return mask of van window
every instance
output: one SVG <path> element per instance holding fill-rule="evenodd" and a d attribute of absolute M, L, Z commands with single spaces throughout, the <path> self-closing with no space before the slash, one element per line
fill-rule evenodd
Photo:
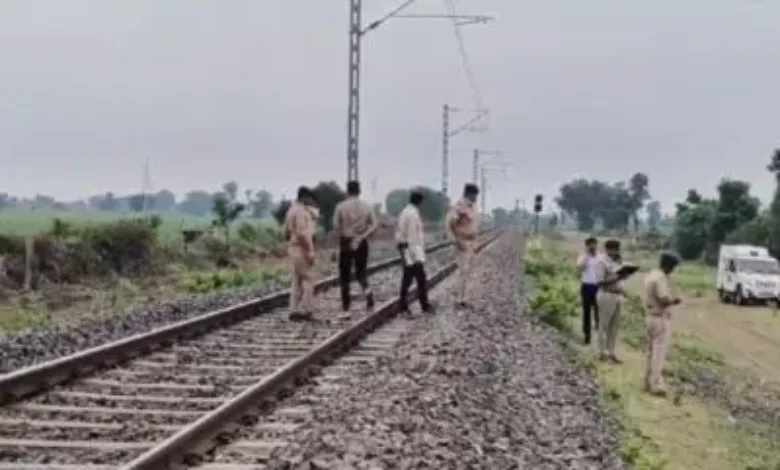
<path fill-rule="evenodd" d="M 728 260 L 727 265 L 727 271 L 732 272 L 736 272 L 736 265 L 734 260 L 732 259 L 733 260 Z"/>
<path fill-rule="evenodd" d="M 780 266 L 776 260 L 772 259 L 740 259 L 738 264 L 740 272 L 759 274 L 763 274 L 780 275 Z"/>

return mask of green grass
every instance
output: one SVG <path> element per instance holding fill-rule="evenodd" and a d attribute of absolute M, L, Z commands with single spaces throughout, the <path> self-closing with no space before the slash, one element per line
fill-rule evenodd
<path fill-rule="evenodd" d="M 636 470 L 688 470 L 694 468 L 706 468 L 712 470 L 780 470 L 780 461 L 776 428 L 743 420 L 736 422 L 719 403 L 684 394 L 684 380 L 696 371 L 711 370 L 724 379 L 735 373 L 722 353 L 693 333 L 675 332 L 666 370 L 671 387 L 672 397 L 664 400 L 651 397 L 641 390 L 644 369 L 645 321 L 641 313 L 642 299 L 633 292 L 627 296 L 620 339 L 622 344 L 620 354 L 625 363 L 619 367 L 597 362 L 595 348 L 582 346 L 577 335 L 579 320 L 570 307 L 562 307 L 561 303 L 576 303 L 575 285 L 561 278 L 572 277 L 570 264 L 574 253 L 562 253 L 564 245 L 544 240 L 540 248 L 531 248 L 526 250 L 526 273 L 534 283 L 534 288 L 545 285 L 547 277 L 558 286 L 555 295 L 534 297 L 540 308 L 560 309 L 564 314 L 550 323 L 571 339 L 570 345 L 585 368 L 593 374 L 601 386 L 607 407 L 622 425 L 620 444 L 624 459 Z M 714 281 L 713 269 L 697 263 L 685 263 L 676 278 L 681 288 L 698 290 L 712 288 Z M 648 256 L 636 260 L 645 268 L 653 264 Z M 725 393 L 740 394 L 729 381 Z M 569 324 L 560 328 L 560 319 Z M 545 287 L 539 291 L 553 290 Z"/>
<path fill-rule="evenodd" d="M 134 217 L 134 214 L 113 212 L 77 212 L 55 211 L 26 211 L 10 209 L 0 212 L 0 234 L 28 236 L 44 232 L 50 229 L 54 219 L 58 218 L 77 227 L 92 224 L 110 222 Z M 159 229 L 160 239 L 170 239 L 176 237 L 181 229 L 190 229 L 205 228 L 211 225 L 212 217 L 196 217 L 183 214 L 165 213 L 160 213 L 162 224 Z M 262 220 L 270 226 L 276 226 L 275 220 Z M 236 223 L 241 223 L 245 219 L 240 219 Z"/>

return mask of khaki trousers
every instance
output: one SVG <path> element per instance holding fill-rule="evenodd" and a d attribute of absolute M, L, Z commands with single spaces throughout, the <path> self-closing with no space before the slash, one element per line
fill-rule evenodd
<path fill-rule="evenodd" d="M 647 353 L 646 362 L 645 385 L 646 389 L 650 391 L 658 390 L 663 388 L 663 381 L 662 374 L 670 344 L 671 334 L 671 319 L 665 315 L 649 315 L 647 319 Z"/>
<path fill-rule="evenodd" d="M 298 247 L 292 246 L 288 249 L 288 253 L 291 263 L 292 272 L 291 291 L 289 304 L 290 312 L 311 313 L 313 309 L 313 299 L 314 293 L 312 272 L 313 268 L 313 264 L 307 260 L 304 251 Z"/>
<path fill-rule="evenodd" d="M 599 325 L 598 343 L 601 354 L 611 355 L 615 355 L 623 305 L 623 298 L 621 294 L 617 294 L 604 291 L 599 291 L 597 298 L 597 302 L 600 320 Z"/>
<path fill-rule="evenodd" d="M 463 249 L 456 248 L 456 260 L 458 268 L 458 272 L 455 289 L 456 299 L 457 302 L 465 302 L 467 285 L 471 272 L 475 255 L 474 244 L 466 242 Z"/>

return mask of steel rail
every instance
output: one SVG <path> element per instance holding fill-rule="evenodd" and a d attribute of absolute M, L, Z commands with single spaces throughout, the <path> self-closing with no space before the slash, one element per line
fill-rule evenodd
<path fill-rule="evenodd" d="M 137 334 L 121 339 L 38 364 L 31 365 L 0 376 L 0 405 L 20 400 L 27 396 L 86 375 L 97 369 L 125 361 L 133 357 L 147 353 L 153 348 L 170 344 L 175 341 L 199 335 L 218 327 L 230 325 L 289 304 L 290 289 L 285 289 L 268 295 L 225 308 L 209 312 L 146 332 Z M 400 264 L 399 257 L 391 257 L 368 266 L 368 273 L 371 274 Z M 338 276 L 334 275 L 321 280 L 315 283 L 315 293 L 338 285 Z M 453 242 L 441 242 L 426 249 L 426 253 L 433 253 L 451 246 Z M 495 227 L 481 232 L 481 236 L 494 232 Z"/>
<path fill-rule="evenodd" d="M 120 470 L 158 470 L 169 469 L 179 464 L 189 455 L 196 453 L 204 453 L 215 446 L 214 439 L 224 432 L 225 427 L 238 421 L 249 410 L 259 406 L 269 399 L 273 399 L 278 391 L 297 378 L 306 375 L 309 369 L 318 367 L 329 362 L 340 353 L 348 349 L 364 336 L 392 318 L 398 311 L 399 298 L 394 298 L 379 306 L 375 312 L 334 334 L 307 352 L 276 370 L 275 372 L 252 385 L 239 394 L 180 430 L 162 442 L 119 469 Z M 445 279 L 457 269 L 456 261 L 452 261 L 429 278 L 429 287 L 434 287 Z M 500 231 L 480 243 L 476 249 L 480 251 L 497 241 L 504 232 Z M 415 287 L 410 290 L 410 296 L 417 300 L 417 291 Z"/>

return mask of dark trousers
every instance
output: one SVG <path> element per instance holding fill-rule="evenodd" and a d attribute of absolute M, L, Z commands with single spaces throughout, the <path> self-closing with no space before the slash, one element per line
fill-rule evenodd
<path fill-rule="evenodd" d="M 582 323 L 583 333 L 586 340 L 589 340 L 591 336 L 592 318 L 595 325 L 595 329 L 598 330 L 599 324 L 599 316 L 597 302 L 598 285 L 582 283 L 581 286 L 581 297 L 583 313 L 582 318 Z M 591 317 L 591 312 L 593 313 L 593 317 Z"/>
<path fill-rule="evenodd" d="M 403 261 L 403 250 L 399 247 L 401 253 L 403 270 L 400 293 L 399 310 L 402 312 L 409 310 L 408 297 L 408 292 L 413 280 L 416 282 L 417 290 L 417 294 L 421 307 L 425 311 L 431 310 L 428 296 L 427 275 L 425 269 L 424 264 L 419 262 L 414 263 L 408 266 Z"/>
<path fill-rule="evenodd" d="M 352 273 L 354 268 L 355 277 L 364 291 L 368 290 L 367 268 L 369 247 L 367 241 L 363 240 L 354 251 L 351 247 L 351 240 L 343 237 L 340 239 L 339 262 L 339 278 L 341 291 L 342 305 L 344 309 L 348 309 L 351 302 L 350 284 L 352 279 Z"/>

